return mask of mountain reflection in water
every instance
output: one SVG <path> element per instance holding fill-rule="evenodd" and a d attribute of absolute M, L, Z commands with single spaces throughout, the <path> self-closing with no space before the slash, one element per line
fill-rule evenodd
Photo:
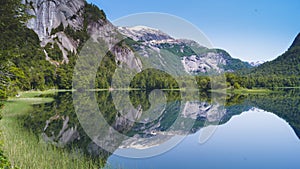
<path fill-rule="evenodd" d="M 103 117 L 113 129 L 126 136 L 124 140 L 118 140 L 115 138 L 103 139 L 109 143 L 113 150 L 130 149 L 145 150 L 157 147 L 171 140 L 175 137 L 181 136 L 192 135 L 205 126 L 225 124 L 234 116 L 250 110 L 254 108 L 258 108 L 268 112 L 271 112 L 283 119 L 291 126 L 298 138 L 300 138 L 300 99 L 299 90 L 288 90 L 265 94 L 238 95 L 230 94 L 226 95 L 226 101 L 225 105 L 218 104 L 211 101 L 209 94 L 201 94 L 197 100 L 190 100 L 182 97 L 178 91 L 165 91 L 165 97 L 161 96 L 161 92 L 156 95 L 152 95 L 144 91 L 129 91 L 130 101 L 134 109 L 132 107 L 120 104 L 125 98 L 120 97 L 120 100 L 113 100 L 111 92 L 103 91 L 96 93 L 98 105 Z M 34 105 L 34 111 L 25 116 L 19 118 L 22 121 L 26 121 L 23 126 L 29 129 L 48 143 L 60 147 L 71 150 L 75 149 L 83 154 L 92 158 L 103 158 L 104 161 L 112 154 L 104 149 L 95 144 L 85 132 L 80 123 L 75 112 L 71 92 L 62 92 L 54 95 L 55 100 L 50 103 Z M 105 134 L 101 133 L 98 136 L 105 137 L 110 137 L 109 132 Z M 160 104 L 165 99 L 167 104 Z M 85 104 L 83 99 L 81 104 Z M 116 104 L 119 106 L 117 110 Z"/>

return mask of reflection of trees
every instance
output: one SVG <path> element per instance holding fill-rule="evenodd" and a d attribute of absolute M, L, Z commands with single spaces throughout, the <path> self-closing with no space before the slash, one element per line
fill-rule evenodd
<path fill-rule="evenodd" d="M 299 138 L 300 138 L 300 99 L 299 90 L 295 89 L 296 90 L 289 90 L 283 91 L 276 93 L 272 93 L 268 95 L 261 95 L 251 96 L 250 99 L 252 105 L 259 108 L 269 112 L 271 112 L 283 119 L 286 120 L 293 129 Z"/>
<path fill-rule="evenodd" d="M 89 157 L 92 157 L 96 162 L 102 161 L 106 161 L 110 154 L 102 149 L 93 142 L 85 133 L 80 124 L 74 111 L 72 100 L 72 92 L 66 92 L 64 93 L 59 93 L 54 96 L 55 101 L 50 103 L 35 105 L 33 110 L 30 114 L 20 117 L 20 121 L 23 122 L 24 126 L 30 130 L 37 135 L 37 137 L 41 136 L 43 140 L 58 147 L 62 147 L 70 151 L 75 149 L 82 152 L 84 154 Z M 101 160 L 98 158 L 101 157 Z"/>
<path fill-rule="evenodd" d="M 102 131 L 98 133 L 97 143 L 110 144 L 113 151 L 119 147 L 128 148 L 145 148 L 161 144 L 176 135 L 185 135 L 196 132 L 209 123 L 214 125 L 223 124 L 230 120 L 232 116 L 237 115 L 254 107 L 256 107 L 275 114 L 284 119 L 291 125 L 298 137 L 300 136 L 299 91 L 293 90 L 282 92 L 267 94 L 235 95 L 228 95 L 225 106 L 207 102 L 208 98 L 204 98 L 201 94 L 201 100 L 188 101 L 180 97 L 180 91 L 164 91 L 166 98 L 166 105 L 159 93 L 149 93 L 146 91 L 135 91 L 127 91 L 130 97 L 129 100 L 131 107 L 126 104 L 120 104 L 126 99 L 120 94 L 119 100 L 112 97 L 112 93 L 108 92 L 97 92 L 97 102 L 100 110 L 107 123 L 115 130 L 125 136 L 123 137 L 113 138 L 110 131 Z M 70 150 L 75 147 L 78 148 L 88 156 L 100 156 L 105 160 L 110 154 L 93 142 L 84 131 L 80 124 L 74 111 L 71 92 L 56 94 L 54 102 L 34 106 L 34 111 L 27 115 L 20 118 L 24 123 L 24 126 L 28 128 L 38 135 L 42 133 L 42 137 L 47 141 L 55 145 L 64 147 Z M 80 104 L 84 105 L 87 100 L 82 100 Z M 115 106 L 117 104 L 123 108 L 121 109 Z M 158 102 L 153 102 L 153 98 Z"/>
<path fill-rule="evenodd" d="M 222 123 L 228 121 L 232 116 L 236 114 L 240 114 L 241 112 L 246 111 L 253 107 L 256 107 L 275 114 L 281 118 L 287 121 L 300 139 L 300 100 L 299 89 L 291 89 L 289 90 L 284 90 L 268 94 L 261 94 L 239 95 L 233 95 L 227 98 L 226 108 L 227 112 L 222 121 Z"/>

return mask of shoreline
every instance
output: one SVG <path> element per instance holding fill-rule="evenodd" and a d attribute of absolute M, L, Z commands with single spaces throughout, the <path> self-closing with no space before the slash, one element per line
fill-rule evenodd
<path fill-rule="evenodd" d="M 12 168 L 18 169 L 19 168 L 55 168 L 66 169 L 70 168 L 79 169 L 88 167 L 97 168 L 97 163 L 101 165 L 101 161 L 94 161 L 87 156 L 83 156 L 72 151 L 70 152 L 64 149 L 58 148 L 50 144 L 46 144 L 41 137 L 26 129 L 20 122 L 19 118 L 30 113 L 33 109 L 33 105 L 46 103 L 55 100 L 51 97 L 39 97 L 43 94 L 53 94 L 59 90 L 49 90 L 47 91 L 32 91 L 20 92 L 20 97 L 10 97 L 7 101 L 3 101 L 4 106 L 1 110 L 2 118 L 0 121 L 1 138 L 0 143 L 4 143 L 0 147 L 0 157 L 4 156 L 7 162 L 5 167 L 9 169 Z M 62 90 L 58 91 L 62 93 Z"/>

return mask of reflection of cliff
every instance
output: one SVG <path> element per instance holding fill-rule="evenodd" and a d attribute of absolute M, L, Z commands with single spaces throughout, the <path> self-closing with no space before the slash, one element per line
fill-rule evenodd
<path fill-rule="evenodd" d="M 55 98 L 55 102 L 35 106 L 34 111 L 29 115 L 21 119 L 26 121 L 25 126 L 30 129 L 38 135 L 42 134 L 42 138 L 49 143 L 60 147 L 64 147 L 70 149 L 74 148 L 73 146 L 80 148 L 86 155 L 92 155 L 107 154 L 107 152 L 93 142 L 94 141 L 102 145 L 109 145 L 112 151 L 120 147 L 126 147 L 145 148 L 159 145 L 167 141 L 177 135 L 186 135 L 203 127 L 206 120 L 213 123 L 220 120 L 224 115 L 220 105 L 212 105 L 202 101 L 180 101 L 179 92 L 166 92 L 167 100 L 165 105 L 159 92 L 149 98 L 146 93 L 131 93 L 132 107 L 124 104 L 126 98 L 122 96 L 118 99 L 113 100 L 111 92 L 101 92 L 97 93 L 97 100 L 100 111 L 108 124 L 112 128 L 102 132 L 98 132 L 93 141 L 86 134 L 78 120 L 72 104 L 72 93 L 59 93 Z M 113 129 L 125 136 L 123 137 L 118 137 L 113 134 Z M 117 109 L 115 104 L 121 104 L 122 109 Z M 80 104 L 84 105 L 87 100 L 82 100 Z"/>
<path fill-rule="evenodd" d="M 25 125 L 38 135 L 42 134 L 44 140 L 57 146 L 64 147 L 71 150 L 74 146 L 89 156 L 101 156 L 105 159 L 110 154 L 97 145 L 109 145 L 112 152 L 119 147 L 124 148 L 129 148 L 144 149 L 162 144 L 177 135 L 184 136 L 198 131 L 207 125 L 214 125 L 223 124 L 229 121 L 233 116 L 249 110 L 253 107 L 257 107 L 266 111 L 271 112 L 286 120 L 292 127 L 298 136 L 300 136 L 299 94 L 295 91 L 290 91 L 286 93 L 275 93 L 267 95 L 228 95 L 225 107 L 223 105 L 213 104 L 203 101 L 179 101 L 180 98 L 178 94 L 171 92 L 166 94 L 168 102 L 164 105 L 159 94 L 153 95 L 157 102 L 153 101 L 144 91 L 130 93 L 131 99 L 132 107 L 124 103 L 125 97 L 121 96 L 118 100 L 114 100 L 110 92 L 101 92 L 97 93 L 97 100 L 100 111 L 111 129 L 97 133 L 97 138 L 93 138 L 97 143 L 96 145 L 86 134 L 78 120 L 72 104 L 72 93 L 61 93 L 56 96 L 54 102 L 41 105 L 36 105 L 33 112 L 27 116 L 21 119 L 26 121 Z M 119 132 L 123 137 L 114 137 L 113 130 Z M 114 104 L 119 104 L 122 108 L 121 110 Z M 82 105 L 86 101 L 82 101 Z"/>
<path fill-rule="evenodd" d="M 179 135 L 184 136 L 197 131 L 204 126 L 212 124 L 216 126 L 226 113 L 226 111 L 223 106 L 217 103 L 213 104 L 203 101 L 196 100 L 194 101 L 185 101 L 185 99 L 181 98 L 181 93 L 178 91 L 165 91 L 163 92 L 166 98 L 164 98 L 160 92 L 151 92 L 138 90 L 136 91 L 113 91 L 111 94 L 103 92 L 98 93 L 98 100 L 100 111 L 113 129 L 116 130 L 126 136 L 121 145 L 116 145 L 125 148 L 133 148 L 144 149 L 162 144 L 174 137 Z M 112 132 L 106 134 L 106 136 L 110 136 Z M 114 97 L 110 95 L 118 95 L 118 97 Z M 105 140 L 108 138 L 103 138 L 101 139 Z"/>
<path fill-rule="evenodd" d="M 38 105 L 34 105 L 33 112 L 25 116 L 20 117 L 20 121 L 24 121 L 24 126 L 29 129 L 38 136 L 40 136 L 43 140 L 52 145 L 64 148 L 71 151 L 75 150 L 81 152 L 89 157 L 96 157 L 94 161 L 99 162 L 99 157 L 101 157 L 101 161 L 106 161 L 110 154 L 99 147 L 86 135 L 81 126 L 74 111 L 74 107 L 72 105 L 72 92 L 67 92 L 65 93 L 60 93 L 54 96 L 55 102 Z"/>

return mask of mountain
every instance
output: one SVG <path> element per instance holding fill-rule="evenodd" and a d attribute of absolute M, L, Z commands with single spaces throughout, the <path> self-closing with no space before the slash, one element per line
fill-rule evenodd
<path fill-rule="evenodd" d="M 156 55 L 151 52 L 144 49 L 149 48 L 155 50 L 157 54 L 163 58 L 167 58 L 169 54 L 173 55 L 171 59 L 179 59 L 182 64 L 181 66 L 187 73 L 192 74 L 203 74 L 207 73 L 211 71 L 218 72 L 230 71 L 235 71 L 240 69 L 251 68 L 251 65 L 246 62 L 242 62 L 241 60 L 232 58 L 226 51 L 219 49 L 210 49 L 200 45 L 196 42 L 191 40 L 181 39 L 176 39 L 165 33 L 157 29 L 151 28 L 144 26 L 137 26 L 133 27 L 118 27 L 119 32 L 135 41 L 139 42 L 140 47 L 134 49 L 145 56 Z"/>
<path fill-rule="evenodd" d="M 182 39 L 176 39 L 165 33 L 159 30 L 142 26 L 130 28 L 120 27 L 115 26 L 107 20 L 104 11 L 100 9 L 96 6 L 88 3 L 84 0 L 21 0 L 4 0 L 1 10 L 5 15 L 0 15 L 0 27 L 2 34 L 0 38 L 0 45 L 2 49 L 0 52 L 1 63 L 0 64 L 0 95 L 6 96 L 6 94 L 14 95 L 20 90 L 31 90 L 38 89 L 43 90 L 51 88 L 68 89 L 72 89 L 72 80 L 74 69 L 81 52 L 87 50 L 87 42 L 96 42 L 100 46 L 108 50 L 103 61 L 100 65 L 97 75 L 96 87 L 103 88 L 108 88 L 117 67 L 127 67 L 137 72 L 141 72 L 145 67 L 145 60 L 151 63 L 151 65 L 159 69 L 164 69 L 177 75 L 188 74 L 198 75 L 213 72 L 222 72 L 226 71 L 231 72 L 243 68 L 247 68 L 251 67 L 248 63 L 232 58 L 226 51 L 219 49 L 209 49 L 200 45 L 194 41 Z"/>
<path fill-rule="evenodd" d="M 106 18 L 104 12 L 93 5 L 88 4 L 83 0 L 76 0 L 72 1 L 62 0 L 49 1 L 45 0 L 28 0 L 24 3 L 30 4 L 30 8 L 27 12 L 35 17 L 27 22 L 27 27 L 35 31 L 40 39 L 40 44 L 44 51 L 46 60 L 57 66 L 60 64 L 69 63 L 69 57 L 70 53 L 77 54 L 80 47 L 88 38 L 103 38 L 107 40 L 108 44 L 114 46 L 111 51 L 115 57 L 116 62 L 125 63 L 128 67 L 141 71 L 140 59 L 134 57 L 134 53 L 139 53 L 141 57 L 152 55 L 159 58 L 155 60 L 163 64 L 160 66 L 165 66 L 176 60 L 181 62 L 181 71 L 185 71 L 192 74 L 206 73 L 210 71 L 218 72 L 229 71 L 234 71 L 240 69 L 252 67 L 248 63 L 232 58 L 226 51 L 217 49 L 209 49 L 199 45 L 196 42 L 187 40 L 177 40 L 159 30 L 143 26 L 139 26 L 130 28 L 120 27 L 118 28 L 112 25 Z M 132 48 L 118 48 L 115 44 L 121 39 L 115 38 L 113 34 L 118 34 L 118 32 L 133 40 L 134 45 L 141 45 L 138 47 Z M 50 56 L 54 48 L 61 51 L 60 60 L 56 60 L 57 56 Z M 173 54 L 173 58 L 166 56 L 166 53 L 159 51 L 161 50 Z M 173 67 L 172 69 L 178 69 L 178 67 Z M 106 34 L 106 38 L 101 36 Z"/>
<path fill-rule="evenodd" d="M 300 32 L 295 39 L 292 44 L 286 52 L 272 61 L 267 62 L 259 66 L 252 71 L 251 74 L 262 75 L 266 75 L 271 76 L 269 75 L 292 76 L 299 76 L 300 74 Z"/>

